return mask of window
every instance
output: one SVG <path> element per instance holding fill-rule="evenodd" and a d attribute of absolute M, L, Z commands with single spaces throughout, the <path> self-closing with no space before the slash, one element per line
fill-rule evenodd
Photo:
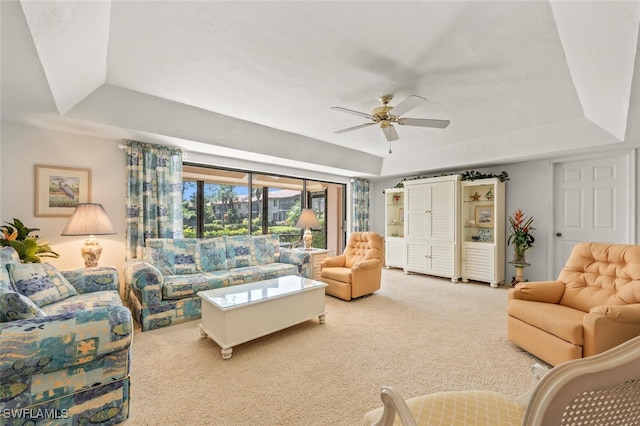
<path fill-rule="evenodd" d="M 316 212 L 321 228 L 312 230 L 314 237 L 312 246 L 318 248 L 328 248 L 335 253 L 342 253 L 344 239 L 342 225 L 344 218 L 343 212 L 345 191 L 345 185 L 297 178 L 244 171 L 230 170 L 184 164 L 183 169 L 183 228 L 185 237 L 212 237 L 224 235 L 260 234 L 279 234 L 281 246 L 299 246 L 303 230 L 295 227 L 302 207 L 307 205 Z M 333 194 L 333 203 L 327 203 L 327 193 Z M 333 212 L 328 216 L 328 209 Z"/>
<path fill-rule="evenodd" d="M 248 216 L 248 190 L 246 174 L 237 172 L 223 171 L 216 175 L 211 174 L 208 169 L 203 169 L 204 173 L 187 165 L 183 170 L 183 232 L 185 237 L 213 237 L 221 235 L 235 235 L 246 234 L 248 229 L 246 223 Z"/>

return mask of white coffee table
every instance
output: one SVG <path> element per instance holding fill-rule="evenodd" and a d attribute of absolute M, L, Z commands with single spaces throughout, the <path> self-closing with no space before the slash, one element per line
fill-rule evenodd
<path fill-rule="evenodd" d="M 203 291 L 198 293 L 202 300 L 202 316 L 199 328 L 202 338 L 210 337 L 220 346 L 223 360 L 231 358 L 234 346 L 306 321 L 317 316 L 321 324 L 325 322 L 325 283 L 311 279 L 293 275 L 246 284 Z"/>

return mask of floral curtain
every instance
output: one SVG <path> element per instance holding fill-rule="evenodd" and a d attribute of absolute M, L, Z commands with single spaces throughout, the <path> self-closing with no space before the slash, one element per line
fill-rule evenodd
<path fill-rule="evenodd" d="M 175 148 L 148 144 L 132 141 L 127 141 L 125 146 L 127 165 L 126 219 L 127 221 L 125 242 L 126 260 L 142 257 L 146 238 L 182 238 L 182 150 Z"/>
<path fill-rule="evenodd" d="M 369 199 L 370 181 L 363 179 L 352 179 L 352 193 L 353 209 L 352 228 L 353 232 L 360 232 L 369 231 Z"/>

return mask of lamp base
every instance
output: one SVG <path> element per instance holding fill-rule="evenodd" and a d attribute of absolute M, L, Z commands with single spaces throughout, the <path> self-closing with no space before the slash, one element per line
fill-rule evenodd
<path fill-rule="evenodd" d="M 98 239 L 94 237 L 91 237 L 85 240 L 85 244 L 82 248 L 82 256 L 85 262 L 85 266 L 86 268 L 98 266 L 98 261 L 100 257 L 102 249 Z"/>
<path fill-rule="evenodd" d="M 312 250 L 312 243 L 313 237 L 310 228 L 306 228 L 306 229 L 303 236 L 304 248 L 306 250 Z"/>

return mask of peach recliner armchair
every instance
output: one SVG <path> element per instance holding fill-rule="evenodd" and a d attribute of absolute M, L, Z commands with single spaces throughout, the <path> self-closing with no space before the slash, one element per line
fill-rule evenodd
<path fill-rule="evenodd" d="M 524 282 L 509 290 L 507 332 L 509 340 L 539 358 L 552 365 L 601 353 L 635 337 L 640 335 L 640 245 L 619 245 L 599 243 L 577 243 L 556 281 L 534 282 Z"/>
<path fill-rule="evenodd" d="M 374 232 L 354 232 L 350 236 L 346 247 L 342 255 L 326 258 L 321 264 L 321 280 L 329 285 L 325 289 L 326 294 L 338 297 L 346 301 L 372 293 L 379 289 L 381 284 L 382 256 L 382 237 Z"/>

